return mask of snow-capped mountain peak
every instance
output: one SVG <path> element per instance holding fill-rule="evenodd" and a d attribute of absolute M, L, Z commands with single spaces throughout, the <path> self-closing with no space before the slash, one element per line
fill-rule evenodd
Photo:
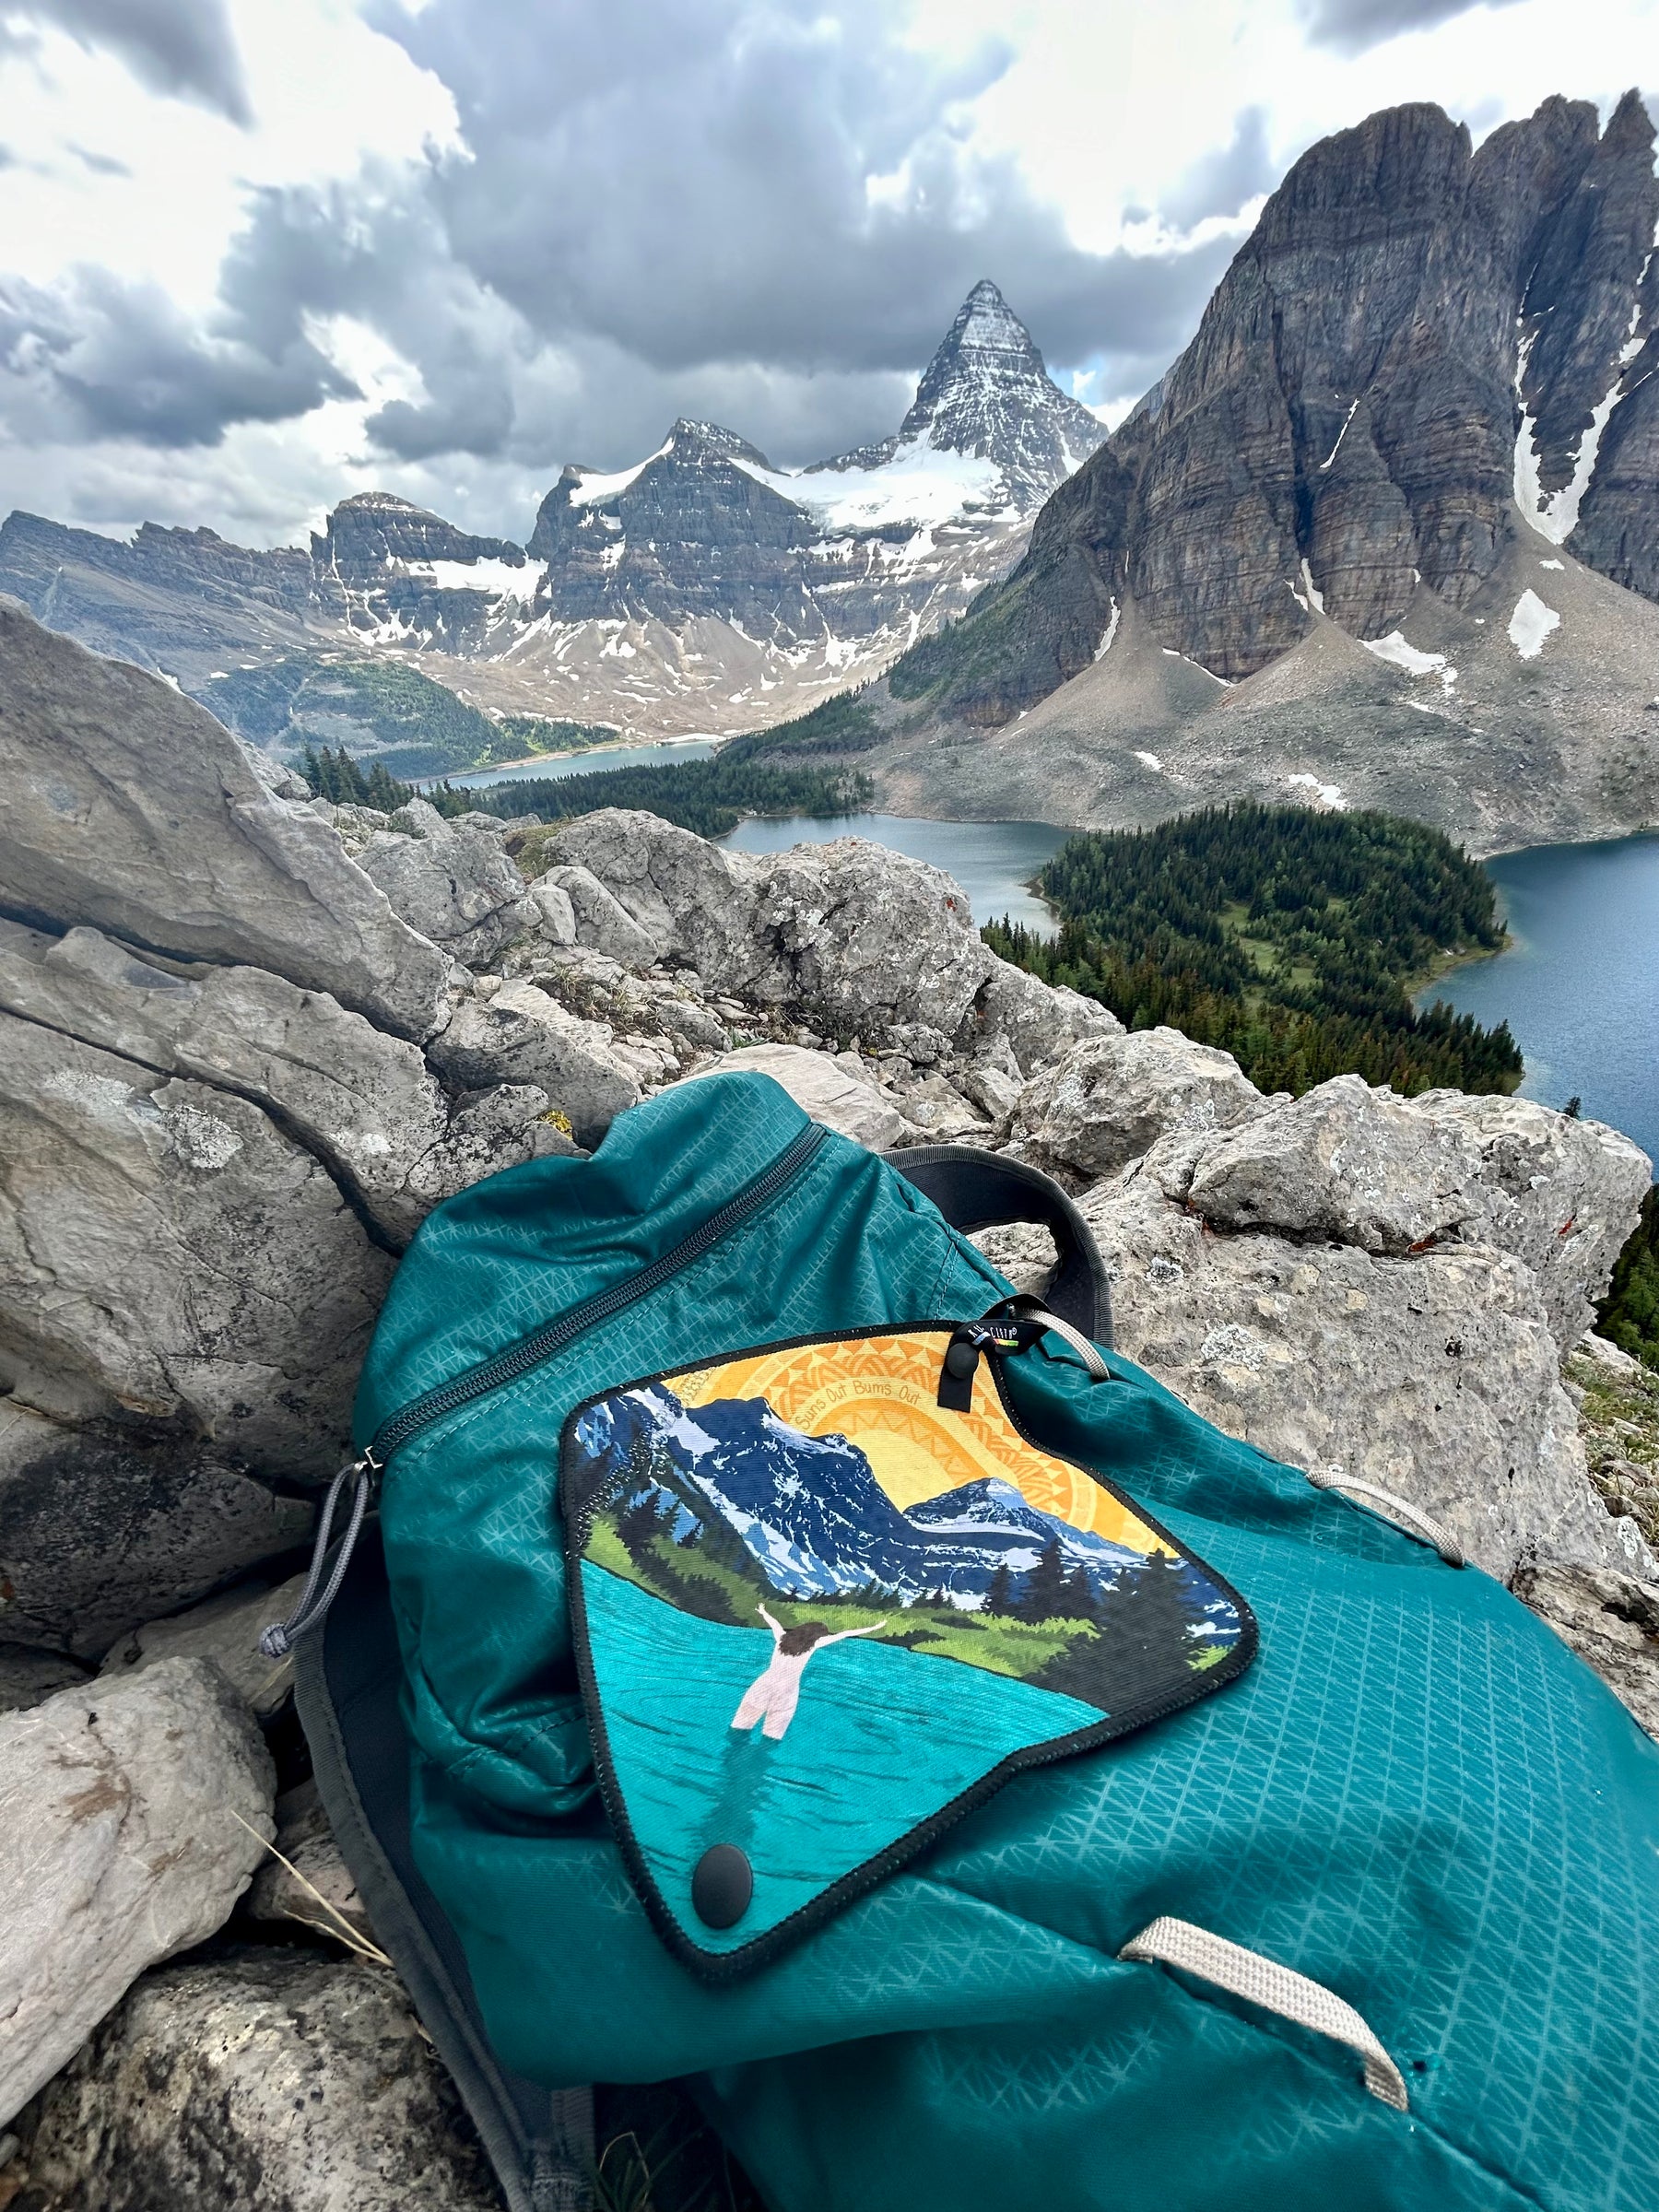
<path fill-rule="evenodd" d="M 843 1437 L 806 1435 L 782 1420 L 764 1399 L 715 1401 L 690 1413 L 665 1384 L 653 1382 L 590 1409 L 578 1424 L 577 1441 L 598 1467 L 623 1475 L 628 1500 L 650 1499 L 680 1534 L 712 1524 L 724 1525 L 777 1587 L 801 1598 L 849 1593 L 876 1584 L 907 1606 L 931 1592 L 969 1611 L 980 1608 L 997 1574 L 1025 1575 L 1056 1545 L 1066 1569 L 1083 1573 L 1097 1594 L 1110 1589 L 1139 1556 L 1030 1505 L 1013 1482 L 984 1477 L 901 1512 L 880 1488 L 862 1450 Z"/>
<path fill-rule="evenodd" d="M 1104 441 L 1105 429 L 1086 406 L 1061 391 L 1049 376 L 1041 352 L 994 282 L 983 278 L 971 289 L 924 373 L 894 444 L 897 451 L 912 442 L 989 459 L 999 465 L 1009 498 L 1023 508 L 1033 508 Z"/>

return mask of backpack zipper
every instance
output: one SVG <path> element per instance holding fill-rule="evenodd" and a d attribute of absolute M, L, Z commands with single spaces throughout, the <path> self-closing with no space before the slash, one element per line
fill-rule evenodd
<path fill-rule="evenodd" d="M 437 1420 L 523 1376 L 579 1335 L 640 1300 L 705 1253 L 740 1224 L 769 1205 L 803 1171 L 828 1137 L 828 1129 L 815 1124 L 803 1130 L 765 1171 L 666 1253 L 624 1281 L 559 1315 L 513 1346 L 416 1399 L 382 1422 L 359 1457 L 339 1472 L 329 1492 L 318 1530 L 311 1573 L 298 1607 L 288 1621 L 266 1629 L 259 1646 L 271 1658 L 284 1657 L 294 1641 L 325 1614 L 343 1579 L 371 1488 L 394 1453 Z M 317 1604 L 310 1606 L 328 1544 L 335 1501 L 347 1477 L 355 1478 L 353 1510 L 335 1571 Z"/>
<path fill-rule="evenodd" d="M 742 1221 L 775 1198 L 817 1152 L 829 1133 L 816 1124 L 802 1131 L 772 1165 L 669 1252 L 625 1281 L 556 1317 L 518 1344 L 421 1396 L 381 1424 L 362 1457 L 371 1475 L 382 1473 L 392 1453 L 437 1419 L 522 1376 L 589 1328 L 614 1316 L 703 1254 Z"/>

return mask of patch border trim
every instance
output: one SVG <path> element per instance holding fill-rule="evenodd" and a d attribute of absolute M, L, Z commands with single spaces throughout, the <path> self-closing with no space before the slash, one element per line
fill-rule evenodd
<path fill-rule="evenodd" d="M 600 1796 L 632 1885 L 658 1936 L 677 1960 L 711 1985 L 723 1986 L 742 1981 L 789 1951 L 846 1907 L 901 1869 L 1018 1775 L 1097 1748 L 1186 1709 L 1234 1681 L 1247 1670 L 1260 1649 L 1259 1623 L 1246 1600 L 1221 1574 L 1173 1535 L 1140 1503 L 1095 1468 L 1040 1442 L 1023 1423 L 1004 1384 L 1002 1354 L 985 1358 L 1003 1411 L 1020 1439 L 1033 1450 L 1077 1470 L 1113 1497 L 1182 1559 L 1202 1571 L 1239 1611 L 1240 1637 L 1225 1658 L 1194 1675 L 1187 1694 L 1148 1701 L 1010 1755 L 944 1806 L 751 1941 L 729 1951 L 711 1952 L 693 1941 L 664 1896 L 636 1837 L 615 1768 L 592 1655 L 582 1570 L 598 1490 L 578 1499 L 572 1447 L 575 1425 L 589 1409 L 629 1391 L 748 1359 L 818 1346 L 936 1334 L 947 1337 L 965 1323 L 957 1317 L 811 1333 L 701 1357 L 648 1375 L 610 1384 L 572 1406 L 561 1427 L 557 1485 L 573 1653 Z"/>

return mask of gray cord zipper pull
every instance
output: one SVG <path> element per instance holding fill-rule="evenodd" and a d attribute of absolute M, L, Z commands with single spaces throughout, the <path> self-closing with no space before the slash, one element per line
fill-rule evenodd
<path fill-rule="evenodd" d="M 287 1621 L 268 1625 L 258 1638 L 258 1649 L 265 1657 L 278 1661 L 288 1656 L 295 1641 L 325 1616 L 344 1580 L 380 1466 L 369 1452 L 339 1471 L 330 1487 L 321 1511 L 309 1573 L 298 1604 Z M 320 1595 L 315 1594 L 331 1540 L 334 1518 L 341 1491 L 349 1479 L 355 1486 L 352 1508 L 333 1572 Z"/>

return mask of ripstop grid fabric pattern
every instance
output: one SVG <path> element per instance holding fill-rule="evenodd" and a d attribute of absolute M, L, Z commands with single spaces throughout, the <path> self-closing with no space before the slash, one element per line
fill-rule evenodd
<path fill-rule="evenodd" d="M 1098 1751 L 1017 1779 L 902 1872 L 739 1987 L 700 1987 L 652 1933 L 596 1805 L 566 1623 L 555 1497 L 558 1436 L 569 1408 L 621 1379 L 774 1337 L 982 1312 L 1006 1286 L 879 1161 L 832 1138 L 781 1204 L 605 1330 L 412 1444 L 387 1474 L 382 1523 L 417 1738 L 416 1854 L 463 1939 L 492 2041 L 508 2065 L 547 2083 L 693 2075 L 714 2119 L 782 2212 L 1198 2212 L 1547 2207 L 1547 2212 L 1654 2212 L 1659 2182 L 1659 1752 L 1588 1670 L 1498 1585 L 1211 1429 L 1125 1360 L 1100 1385 L 1058 1347 L 1007 1363 L 1020 1418 L 1047 1448 L 1099 1466 L 1248 1597 L 1262 1632 L 1250 1673 L 1204 1703 Z M 594 1162 L 542 1161 L 467 1194 L 432 1218 L 399 1273 L 366 1377 L 359 1429 L 670 1246 L 787 1146 L 802 1116 L 765 1078 L 726 1077 L 665 1094 L 620 1120 Z M 1365 2093 L 1358 2054 L 1163 1966 L 1119 1959 L 1124 1942 L 1162 1913 L 1193 1922 L 1324 1984 L 1360 2011 L 1404 2071 L 1412 2111 L 1398 2114 Z"/>

